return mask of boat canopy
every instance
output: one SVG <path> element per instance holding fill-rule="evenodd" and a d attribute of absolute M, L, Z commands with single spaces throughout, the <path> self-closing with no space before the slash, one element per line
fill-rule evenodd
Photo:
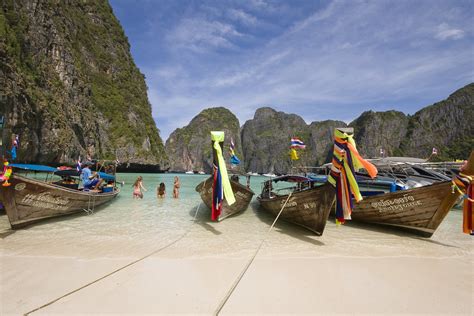
<path fill-rule="evenodd" d="M 32 171 L 49 172 L 54 172 L 58 170 L 56 168 L 44 165 L 27 164 L 23 164 L 15 163 L 14 164 L 10 164 L 8 165 L 14 168 Z"/>
<path fill-rule="evenodd" d="M 61 176 L 76 176 L 76 177 L 80 176 L 80 172 L 75 169 L 71 169 L 59 170 L 56 168 L 44 165 L 26 164 L 15 163 L 13 164 L 9 164 L 11 167 L 24 170 L 42 172 L 50 172 L 56 175 Z M 113 175 L 102 172 L 98 172 L 99 176 L 103 179 L 107 181 L 111 181 L 115 180 L 115 176 Z"/>
<path fill-rule="evenodd" d="M 295 175 L 283 175 L 285 176 L 276 177 L 270 180 L 265 181 L 267 182 L 271 182 L 269 181 L 276 182 L 282 181 L 289 182 L 309 182 L 314 181 L 314 180 L 307 177 Z"/>
<path fill-rule="evenodd" d="M 63 170 L 55 170 L 55 175 L 62 176 L 70 176 L 79 177 L 81 173 L 82 172 L 75 170 L 77 169 L 67 169 Z M 116 176 L 102 172 L 98 172 L 99 177 L 107 181 L 114 181 Z"/>
<path fill-rule="evenodd" d="M 312 181 L 324 183 L 327 182 L 328 178 L 329 177 L 325 175 L 309 174 L 308 176 Z"/>

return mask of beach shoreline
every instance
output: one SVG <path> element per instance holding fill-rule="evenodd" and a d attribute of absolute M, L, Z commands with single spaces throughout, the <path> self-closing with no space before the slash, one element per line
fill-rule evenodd
<path fill-rule="evenodd" d="M 255 213 L 249 210 L 240 216 L 218 223 L 204 221 L 199 224 L 189 224 L 165 238 L 144 241 L 140 238 L 102 238 L 100 244 L 94 244 L 85 237 L 83 241 L 73 239 L 65 232 L 60 240 L 29 242 L 36 230 L 48 229 L 50 224 L 34 226 L 30 229 L 20 230 L 2 238 L 1 272 L 1 315 L 22 315 L 102 277 L 135 261 L 139 261 L 32 314 L 169 314 L 174 313 L 197 314 L 213 314 L 254 253 L 263 238 L 268 239 L 222 309 L 221 314 L 311 314 L 320 315 L 343 314 L 393 314 L 472 315 L 472 245 L 468 236 L 462 236 L 454 223 L 459 220 L 459 211 L 453 210 L 433 238 L 428 239 L 384 229 L 347 225 L 343 228 L 329 222 L 324 236 L 316 237 L 293 225 L 281 222 L 266 236 L 266 221 L 255 221 Z M 239 231 L 238 220 L 245 221 L 254 220 L 253 233 Z M 378 239 L 380 244 L 361 240 L 361 235 L 368 240 Z M 69 220 L 90 220 L 92 215 Z M 138 260 L 161 248 L 165 248 L 142 260 Z M 242 241 L 239 245 L 231 244 L 232 240 Z M 201 221 L 208 215 L 203 213 Z"/>

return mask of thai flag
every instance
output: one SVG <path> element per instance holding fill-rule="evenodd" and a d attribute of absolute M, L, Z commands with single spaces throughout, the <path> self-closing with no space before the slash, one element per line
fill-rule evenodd
<path fill-rule="evenodd" d="M 235 154 L 235 145 L 233 139 L 231 138 L 230 146 L 229 150 L 230 154 L 230 162 L 232 166 L 234 166 L 240 164 L 240 160 L 238 158 Z"/>
<path fill-rule="evenodd" d="M 236 154 L 234 152 L 235 146 L 233 139 L 231 137 L 230 148 L 230 152 L 231 156 Z"/>
<path fill-rule="evenodd" d="M 19 135 L 15 135 L 15 136 L 12 142 L 12 148 L 10 152 L 12 161 L 17 159 L 17 150 L 19 146 Z"/>
<path fill-rule="evenodd" d="M 79 173 L 81 170 L 81 160 L 80 155 L 77 161 L 76 168 L 76 169 Z"/>
<path fill-rule="evenodd" d="M 14 147 L 19 148 L 19 143 L 20 143 L 19 139 L 19 135 L 15 135 L 14 142 L 13 140 L 13 145 Z"/>
<path fill-rule="evenodd" d="M 291 139 L 291 146 L 289 146 L 293 149 L 297 148 L 301 149 L 305 149 L 306 145 L 303 142 L 303 141 L 296 137 L 292 138 Z"/>

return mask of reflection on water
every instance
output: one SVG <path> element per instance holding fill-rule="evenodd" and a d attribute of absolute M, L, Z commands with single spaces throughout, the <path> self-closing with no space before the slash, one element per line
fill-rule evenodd
<path fill-rule="evenodd" d="M 210 221 L 210 211 L 201 201 L 199 195 L 194 189 L 197 184 L 209 176 L 203 175 L 178 175 L 181 180 L 180 199 L 172 199 L 173 181 L 175 174 L 141 174 L 146 191 L 143 199 L 132 199 L 132 185 L 138 174 L 118 174 L 118 180 L 125 182 L 120 195 L 113 202 L 97 210 L 91 215 L 81 214 L 49 220 L 14 232 L 5 232 L 0 235 L 2 247 L 5 255 L 32 255 L 94 257 L 136 257 L 150 252 L 172 242 L 187 233 L 186 237 L 159 254 L 166 256 L 182 257 L 227 255 L 232 256 L 239 256 L 251 254 L 263 239 L 273 221 L 273 216 L 261 211 L 255 198 L 246 211 L 218 223 Z M 319 237 L 300 227 L 280 221 L 275 226 L 260 253 L 261 256 L 336 256 L 423 256 L 442 257 L 465 256 L 472 253 L 472 243 L 470 237 L 461 232 L 462 212 L 456 209 L 450 212 L 436 233 L 429 239 L 421 238 L 405 232 L 382 227 L 349 223 L 343 226 L 337 226 L 332 221 L 328 222 L 323 236 Z M 166 184 L 166 199 L 156 199 L 156 189 L 160 181 Z M 252 177 L 251 186 L 257 197 L 264 177 Z M 6 215 L 0 215 L 2 226 L 6 221 Z M 193 224 L 194 217 L 199 206 L 199 211 Z M 245 179 L 241 178 L 241 183 L 245 183 Z"/>

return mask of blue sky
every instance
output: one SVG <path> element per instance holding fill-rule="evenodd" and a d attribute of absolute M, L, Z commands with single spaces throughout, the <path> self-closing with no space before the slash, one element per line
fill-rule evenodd
<path fill-rule="evenodd" d="M 225 106 L 238 116 L 241 124 L 253 117 L 256 108 L 266 106 L 302 116 L 307 123 L 328 119 L 337 119 L 349 122 L 366 110 L 384 111 L 394 109 L 411 114 L 425 106 L 444 99 L 451 93 L 474 80 L 474 1 L 415 1 L 332 1 L 300 0 L 282 1 L 256 0 L 241 1 L 143 0 L 110 0 L 114 13 L 120 21 L 130 42 L 132 54 L 137 65 L 145 76 L 154 118 L 164 141 L 174 129 L 185 125 L 205 107 Z"/>

